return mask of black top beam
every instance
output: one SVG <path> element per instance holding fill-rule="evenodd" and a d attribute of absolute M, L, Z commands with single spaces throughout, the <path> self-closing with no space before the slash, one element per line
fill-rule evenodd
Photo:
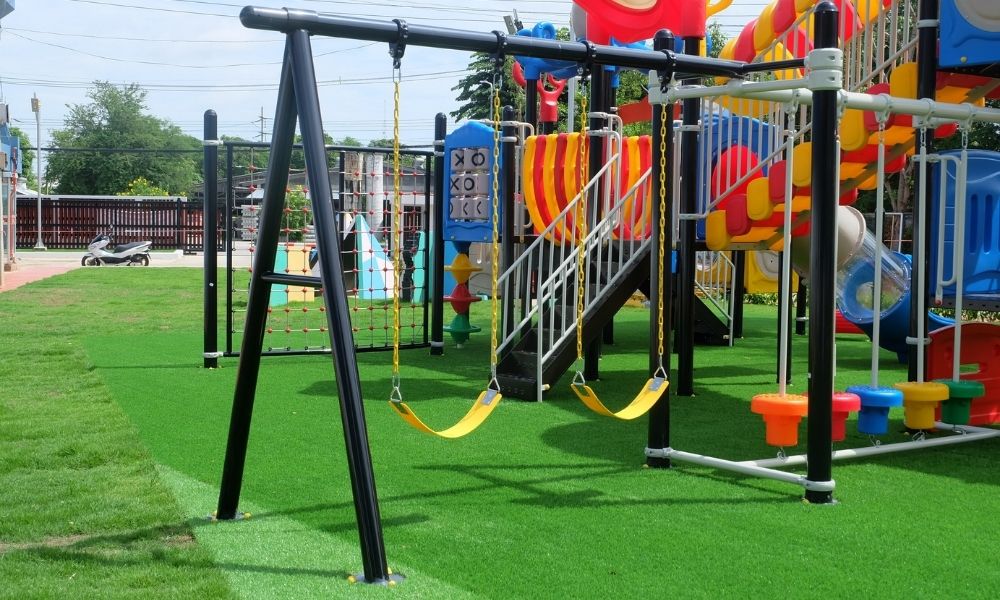
<path fill-rule="evenodd" d="M 526 37 L 494 32 L 474 32 L 431 26 L 407 24 L 404 36 L 400 32 L 401 28 L 395 21 L 381 21 L 346 17 L 307 10 L 248 6 L 241 11 L 240 20 L 246 28 L 287 32 L 302 29 L 316 35 L 495 54 L 496 53 L 649 70 L 656 70 L 667 74 L 738 77 L 752 71 L 760 70 L 763 62 L 751 66 L 744 62 L 675 54 L 672 50 L 657 51 L 599 45 L 586 42 L 573 42 Z"/>

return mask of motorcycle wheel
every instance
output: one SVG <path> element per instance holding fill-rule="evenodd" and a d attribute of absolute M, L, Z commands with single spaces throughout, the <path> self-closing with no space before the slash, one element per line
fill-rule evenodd
<path fill-rule="evenodd" d="M 142 266 L 149 266 L 150 262 L 150 257 L 147 255 L 141 255 L 139 258 L 139 262 L 140 262 Z"/>
<path fill-rule="evenodd" d="M 81 261 L 81 266 L 101 266 L 102 262 L 99 258 L 95 257 L 88 256 L 84 256 Z"/>

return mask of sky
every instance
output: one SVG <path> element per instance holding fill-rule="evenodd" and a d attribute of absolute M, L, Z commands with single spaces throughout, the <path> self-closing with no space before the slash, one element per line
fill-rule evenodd
<path fill-rule="evenodd" d="M 122 85 L 136 83 L 147 90 L 148 113 L 179 126 L 185 132 L 201 139 L 203 113 L 210 108 L 218 113 L 220 134 L 249 138 L 269 140 L 283 45 L 282 34 L 245 29 L 237 17 L 244 4 L 279 7 L 284 6 L 387 21 L 400 17 L 411 23 L 485 32 L 504 28 L 503 16 L 516 10 L 526 27 L 544 19 L 559 26 L 568 25 L 571 0 L 393 0 L 385 3 L 366 0 L 259 0 L 255 3 L 231 0 L 15 0 L 15 10 L 0 21 L 0 99 L 8 104 L 12 121 L 36 143 L 36 117 L 31 110 L 31 95 L 37 94 L 41 102 L 42 146 L 50 144 L 52 130 L 63 128 L 68 105 L 85 104 L 87 90 L 96 79 Z M 346 39 L 312 38 L 325 129 L 335 140 L 350 136 L 363 141 L 392 136 L 391 62 L 386 44 Z M 469 53 L 410 47 L 403 58 L 401 93 L 401 139 L 406 144 L 427 144 L 432 141 L 434 114 L 457 109 L 453 88 L 466 71 Z M 765 0 L 737 0 L 717 18 L 726 34 L 734 35 L 762 10 Z"/>

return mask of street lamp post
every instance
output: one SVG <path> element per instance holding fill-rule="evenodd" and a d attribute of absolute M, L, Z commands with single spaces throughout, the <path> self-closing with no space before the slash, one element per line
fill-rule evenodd
<path fill-rule="evenodd" d="M 42 189 L 41 144 L 40 107 L 40 101 L 35 93 L 31 100 L 31 107 L 36 117 L 36 142 L 37 188 L 37 211 L 36 215 L 37 235 L 37 239 L 35 249 L 42 250 L 47 249 L 42 240 Z"/>

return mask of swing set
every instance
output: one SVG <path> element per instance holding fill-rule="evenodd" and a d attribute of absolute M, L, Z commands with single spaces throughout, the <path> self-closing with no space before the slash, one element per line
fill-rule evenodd
<path fill-rule="evenodd" d="M 402 398 L 399 352 L 399 286 L 401 267 L 398 256 L 394 261 L 395 285 L 393 304 L 394 326 L 391 390 L 388 404 L 400 417 L 416 430 L 445 439 L 456 439 L 469 434 L 483 424 L 503 399 L 497 376 L 498 355 L 500 234 L 499 230 L 501 106 L 500 95 L 504 57 L 499 53 L 494 55 L 495 70 L 491 85 L 492 122 L 491 205 L 492 223 L 491 256 L 494 267 L 491 271 L 490 377 L 486 387 L 463 417 L 452 426 L 437 431 L 420 418 Z M 576 289 L 576 333 L 577 367 L 570 388 L 584 405 L 597 414 L 622 420 L 633 420 L 647 413 L 666 391 L 669 384 L 664 362 L 664 325 L 663 274 L 661 269 L 657 278 L 658 299 L 656 314 L 658 351 L 657 368 L 632 401 L 618 411 L 610 410 L 587 383 L 584 373 L 584 337 L 587 251 L 585 246 L 587 215 L 586 191 L 582 191 L 576 202 L 575 220 L 579 229 L 576 239 L 577 284 Z M 399 156 L 400 67 L 405 46 L 401 44 L 394 44 L 391 51 L 393 58 L 393 132 L 394 170 L 393 209 L 397 247 L 402 247 L 402 205 L 399 182 L 400 165 Z M 663 104 L 661 118 L 661 136 L 658 203 L 659 219 L 657 252 L 659 264 L 663 264 L 667 249 L 665 220 L 667 209 L 666 193 L 667 163 L 666 140 L 667 107 Z M 587 102 L 584 94 L 581 113 L 581 148 L 586 146 Z"/>

